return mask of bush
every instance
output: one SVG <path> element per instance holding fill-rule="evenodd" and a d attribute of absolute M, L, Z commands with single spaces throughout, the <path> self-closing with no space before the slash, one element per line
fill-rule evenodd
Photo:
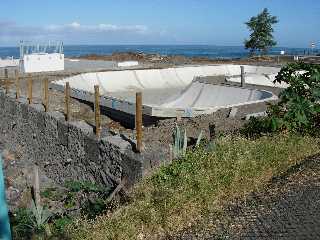
<path fill-rule="evenodd" d="M 290 86 L 280 94 L 280 100 L 277 104 L 269 106 L 268 117 L 261 119 L 251 119 L 242 131 L 246 136 L 254 137 L 265 133 L 279 131 L 288 131 L 306 134 L 319 135 L 320 133 L 319 127 L 320 125 L 320 65 L 308 64 L 301 62 L 289 64 L 281 69 L 274 82 L 277 83 L 286 83 Z"/>
<path fill-rule="evenodd" d="M 19 208 L 14 212 L 13 216 L 11 216 L 10 222 L 12 229 L 12 234 L 14 239 L 30 239 L 32 235 L 33 231 L 32 227 L 31 215 L 30 210 L 29 210 L 25 208 Z"/>

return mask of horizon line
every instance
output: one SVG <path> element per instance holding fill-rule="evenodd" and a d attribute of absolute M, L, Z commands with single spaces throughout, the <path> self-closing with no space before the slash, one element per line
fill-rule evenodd
<path fill-rule="evenodd" d="M 92 44 L 88 43 L 90 44 L 64 44 L 64 47 L 75 46 L 201 46 L 228 47 L 240 47 L 244 48 L 244 46 L 242 45 L 226 45 L 208 44 L 196 44 L 198 43 L 190 44 L 177 43 L 173 44 L 147 44 L 149 43 L 143 44 L 121 44 L 123 43 L 117 44 Z M 296 47 L 284 46 L 273 46 L 275 47 L 271 47 L 271 49 L 278 48 L 287 48 L 306 49 L 313 49 L 310 47 L 304 47 L 298 46 L 300 47 L 294 46 Z M 0 45 L 0 48 L 12 48 L 19 47 L 18 43 L 17 45 Z M 313 50 L 320 50 L 320 48 L 316 48 Z"/>

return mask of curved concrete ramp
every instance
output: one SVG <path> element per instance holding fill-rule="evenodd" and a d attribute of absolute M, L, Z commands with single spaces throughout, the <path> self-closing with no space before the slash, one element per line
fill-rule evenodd
<path fill-rule="evenodd" d="M 274 97 L 272 93 L 266 91 L 258 90 L 246 89 L 242 88 L 219 85 L 206 84 L 198 82 L 194 82 L 178 97 L 176 99 L 166 103 L 161 104 L 160 107 L 167 108 L 177 108 L 184 109 L 191 108 L 202 109 L 202 110 L 206 109 L 227 107 L 246 104 L 266 100 Z"/>
<path fill-rule="evenodd" d="M 152 108 L 152 115 L 160 117 L 177 117 L 175 116 L 191 117 L 203 114 L 210 114 L 220 109 L 233 107 L 250 104 L 273 100 L 278 98 L 270 92 L 266 91 L 250 89 L 246 89 L 238 87 L 232 87 L 228 86 L 207 84 L 198 82 L 194 82 L 173 99 L 171 99 L 164 103 L 157 105 L 149 104 Z"/>
<path fill-rule="evenodd" d="M 208 66 L 193 66 L 163 69 L 135 70 L 89 73 L 77 75 L 57 82 L 54 85 L 62 90 L 66 82 L 69 82 L 72 89 L 73 97 L 88 101 L 92 101 L 92 96 L 94 85 L 99 85 L 101 94 L 101 104 L 106 107 L 125 112 L 131 114 L 135 113 L 134 105 L 135 99 L 135 93 L 140 90 L 143 94 L 143 108 L 144 114 L 157 117 L 174 117 L 178 116 L 191 117 L 202 114 L 206 114 L 214 112 L 221 108 L 236 106 L 264 101 L 273 100 L 277 98 L 271 93 L 266 91 L 243 89 L 243 88 L 206 84 L 194 81 L 196 77 L 203 76 L 216 76 L 223 75 L 232 80 L 237 81 L 240 73 L 240 66 L 236 65 L 212 65 Z M 275 75 L 280 69 L 276 68 L 249 66 L 245 66 L 246 75 L 251 77 L 250 80 L 253 84 L 271 86 Z"/>
<path fill-rule="evenodd" d="M 228 81 L 240 82 L 240 65 L 209 65 L 207 66 L 198 66 L 182 67 L 162 69 L 135 70 L 115 71 L 90 73 L 86 73 L 74 76 L 57 82 L 59 84 L 63 85 L 68 81 L 73 88 L 93 92 L 93 86 L 97 84 L 102 88 L 102 94 L 106 94 L 114 92 L 129 91 L 148 89 L 181 88 L 185 87 L 193 81 L 196 77 L 203 76 L 216 76 L 225 75 Z M 246 65 L 245 70 L 247 83 L 258 85 L 285 87 L 284 85 L 274 85 L 273 81 L 280 69 L 279 68 L 254 66 Z"/>
<path fill-rule="evenodd" d="M 277 74 L 264 74 L 250 73 L 246 73 L 245 80 L 246 84 L 258 85 L 263 86 L 273 87 L 282 88 L 287 88 L 289 85 L 285 83 L 280 83 L 282 84 L 277 83 L 273 83 Z M 230 82 L 235 82 L 240 83 L 241 81 L 241 77 L 239 76 L 228 76 L 227 75 L 226 80 Z"/>

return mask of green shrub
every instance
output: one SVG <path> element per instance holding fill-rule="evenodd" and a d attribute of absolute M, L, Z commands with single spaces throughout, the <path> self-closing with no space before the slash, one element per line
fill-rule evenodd
<path fill-rule="evenodd" d="M 65 183 L 65 187 L 69 189 L 72 192 L 78 192 L 83 191 L 89 193 L 87 192 L 102 193 L 106 193 L 110 192 L 110 189 L 105 187 L 106 186 L 101 186 L 91 182 L 87 181 L 68 181 Z"/>
<path fill-rule="evenodd" d="M 13 239 L 29 239 L 32 235 L 33 231 L 32 227 L 31 214 L 30 210 L 29 210 L 25 208 L 18 208 L 14 213 L 10 220 L 10 222 L 12 229 Z"/>
<path fill-rule="evenodd" d="M 264 133 L 268 133 L 278 131 L 285 131 L 298 132 L 298 133 L 318 135 L 320 134 L 320 65 L 307 64 L 302 62 L 289 64 L 281 69 L 274 82 L 277 83 L 286 83 L 290 85 L 280 94 L 280 100 L 277 104 L 269 106 L 268 117 L 260 119 L 251 119 L 241 132 L 246 135 L 252 137 L 258 136 Z"/>
<path fill-rule="evenodd" d="M 66 226 L 72 223 L 72 219 L 70 217 L 66 216 L 64 217 L 63 217 L 56 219 L 53 223 L 53 229 L 56 235 L 57 234 L 61 234 L 63 233 Z"/>
<path fill-rule="evenodd" d="M 97 199 L 91 200 L 89 199 L 84 205 L 82 208 L 82 213 L 88 217 L 89 219 L 93 219 L 100 215 L 106 210 L 107 206 L 107 205 L 104 199 L 100 198 L 95 198 Z"/>

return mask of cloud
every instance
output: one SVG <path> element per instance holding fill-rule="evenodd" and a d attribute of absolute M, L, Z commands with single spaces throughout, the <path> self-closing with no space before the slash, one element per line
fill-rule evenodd
<path fill-rule="evenodd" d="M 149 30 L 147 26 L 143 25 L 119 25 L 102 23 L 94 25 L 83 25 L 78 22 L 74 22 L 61 25 L 53 24 L 45 26 L 23 26 L 11 21 L 0 21 L 0 44 L 15 44 L 21 40 L 47 41 L 48 40 L 62 40 L 72 44 L 75 43 L 110 43 L 125 42 L 130 40 L 137 41 L 142 40 L 148 37 L 148 35 L 153 35 L 156 33 Z"/>
<path fill-rule="evenodd" d="M 88 25 L 81 25 L 80 23 L 76 22 L 72 22 L 72 23 L 64 25 L 50 25 L 43 28 L 48 31 L 50 33 L 57 33 L 74 32 L 74 33 L 78 32 L 99 33 L 103 32 L 107 33 L 112 32 L 130 32 L 142 34 L 147 32 L 148 31 L 148 27 L 143 25 L 118 25 L 108 24 Z"/>

